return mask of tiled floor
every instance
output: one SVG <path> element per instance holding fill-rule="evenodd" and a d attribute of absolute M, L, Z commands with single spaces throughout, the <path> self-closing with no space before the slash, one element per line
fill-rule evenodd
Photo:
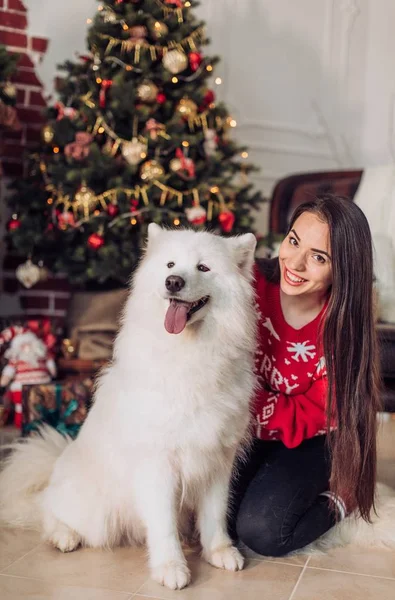
<path fill-rule="evenodd" d="M 246 567 L 242 572 L 233 574 L 217 570 L 204 563 L 193 550 L 188 551 L 188 558 L 192 569 L 193 583 L 184 591 L 172 592 L 151 581 L 148 576 L 144 551 L 131 548 L 120 548 L 113 552 L 95 551 L 87 549 L 64 555 L 40 542 L 38 535 L 30 532 L 0 531 L 0 600 L 44 599 L 67 600 L 141 600 L 148 598 L 202 600 L 267 600 L 395 600 L 395 552 L 381 550 L 367 552 L 350 547 L 333 550 L 327 555 L 300 556 L 277 560 L 249 558 Z M 380 436 L 380 461 L 379 476 L 381 480 L 395 488 L 395 419 L 382 424 Z"/>

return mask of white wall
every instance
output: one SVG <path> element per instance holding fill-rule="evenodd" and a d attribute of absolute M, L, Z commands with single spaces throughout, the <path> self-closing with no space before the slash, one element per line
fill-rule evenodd
<path fill-rule="evenodd" d="M 393 33 L 395 18 L 395 0 L 203 0 L 198 12 L 207 22 L 212 44 L 207 52 L 220 54 L 222 60 L 215 74 L 221 76 L 225 83 L 215 89 L 228 104 L 239 124 L 235 134 L 250 147 L 250 158 L 262 168 L 254 180 L 268 194 L 275 181 L 284 175 L 299 171 L 366 166 L 391 161 L 395 158 L 395 37 Z M 76 50 L 83 52 L 87 17 L 94 15 L 97 4 L 94 0 L 28 0 L 31 33 L 50 36 L 52 41 L 46 59 L 40 67 L 41 74 L 48 87 L 53 76 L 55 64 L 73 55 Z M 264 232 L 266 225 L 266 211 L 260 217 L 260 229 Z"/>
<path fill-rule="evenodd" d="M 49 38 L 49 44 L 47 52 L 43 60 L 38 67 L 38 72 L 45 85 L 48 95 L 53 95 L 53 81 L 57 65 L 68 59 L 75 60 L 75 52 L 82 53 L 86 52 L 86 45 L 85 40 L 87 28 L 86 20 L 94 15 L 98 5 L 97 0 L 23 0 L 28 11 L 28 30 L 30 35 L 42 36 Z"/>

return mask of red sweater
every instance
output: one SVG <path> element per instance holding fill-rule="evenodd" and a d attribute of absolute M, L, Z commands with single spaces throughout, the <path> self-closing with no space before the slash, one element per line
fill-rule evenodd
<path fill-rule="evenodd" d="M 292 448 L 309 438 L 326 433 L 326 401 L 327 381 L 324 357 L 318 347 L 318 329 L 325 307 L 315 319 L 300 329 L 295 329 L 285 321 L 280 302 L 280 286 L 266 281 L 265 277 L 256 269 L 257 302 L 259 314 L 258 345 L 256 356 L 256 368 L 260 385 L 254 405 L 255 427 L 255 435 L 262 440 L 281 440 L 287 447 Z"/>

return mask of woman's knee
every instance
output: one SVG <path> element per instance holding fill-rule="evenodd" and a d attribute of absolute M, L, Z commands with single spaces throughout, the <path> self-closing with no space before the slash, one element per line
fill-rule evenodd
<path fill-rule="evenodd" d="M 236 521 L 236 530 L 238 539 L 246 546 L 258 554 L 265 556 L 269 556 L 278 557 L 283 556 L 289 552 L 281 537 L 281 524 L 279 524 L 263 514 L 258 517 L 247 512 L 240 511 Z"/>

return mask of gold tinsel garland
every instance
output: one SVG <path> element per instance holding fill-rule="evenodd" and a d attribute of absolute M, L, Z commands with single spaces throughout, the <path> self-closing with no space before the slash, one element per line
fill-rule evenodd
<path fill-rule="evenodd" d="M 210 111 L 209 109 L 188 118 L 188 124 L 191 132 L 195 132 L 195 127 L 202 127 L 204 131 L 210 127 L 209 119 L 210 115 Z M 97 129 L 101 126 L 105 129 L 106 133 L 116 142 L 118 142 L 118 147 L 123 143 L 129 142 L 131 140 L 126 140 L 117 135 L 111 127 L 106 122 L 103 115 L 99 115 L 91 132 L 97 132 L 96 125 Z M 218 115 L 212 118 L 213 124 L 211 127 L 217 130 L 225 127 L 227 128 L 231 126 L 230 123 L 233 119 L 229 116 L 224 119 Z M 92 109 L 96 108 L 96 104 L 92 101 L 92 92 L 88 92 L 88 93 L 80 97 L 81 101 L 89 108 Z M 158 134 L 167 139 L 170 139 L 168 135 L 164 131 Z M 143 140 L 147 139 L 142 136 L 139 136 Z M 100 125 L 97 124 L 100 119 Z M 135 134 L 133 137 L 137 137 Z"/>
<path fill-rule="evenodd" d="M 109 40 L 104 54 L 109 54 L 115 46 L 121 45 L 121 53 L 132 52 L 134 49 L 134 62 L 138 63 L 140 59 L 140 54 L 142 49 L 150 52 L 151 58 L 154 62 L 158 57 L 158 53 L 162 53 L 164 54 L 171 50 L 177 49 L 183 52 L 189 45 L 189 49 L 194 50 L 197 48 L 196 44 L 201 43 L 205 36 L 205 26 L 200 26 L 191 34 L 179 42 L 174 41 L 170 41 L 167 46 L 161 46 L 150 44 L 144 40 L 138 39 L 124 39 L 118 38 L 105 34 L 100 34 L 99 38 Z"/>
<path fill-rule="evenodd" d="M 183 206 L 185 197 L 192 197 L 193 205 L 198 207 L 201 201 L 198 188 L 194 188 L 190 190 L 178 190 L 157 180 L 153 180 L 149 185 L 141 186 L 138 185 L 133 188 L 123 187 L 112 188 L 102 193 L 97 195 L 83 183 L 80 189 L 87 194 L 85 203 L 75 200 L 76 196 L 81 192 L 77 192 L 73 199 L 64 194 L 51 184 L 46 184 L 46 190 L 57 199 L 50 198 L 54 206 L 63 205 L 65 211 L 72 210 L 75 216 L 82 213 L 84 218 L 74 225 L 78 226 L 91 219 L 97 207 L 99 205 L 106 211 L 109 204 L 113 204 L 117 203 L 119 194 L 124 194 L 128 199 L 133 198 L 139 201 L 141 198 L 147 210 L 151 210 L 150 205 L 151 204 L 148 193 L 152 188 L 157 188 L 162 192 L 160 199 L 159 206 L 164 207 L 167 201 L 172 198 L 177 198 L 177 203 L 179 207 Z M 211 221 L 214 206 L 218 206 L 221 212 L 227 208 L 230 209 L 235 205 L 233 200 L 227 204 L 222 194 L 217 186 L 213 186 L 206 191 L 210 194 L 208 199 L 207 220 Z M 216 197 L 215 201 L 212 196 Z"/>

